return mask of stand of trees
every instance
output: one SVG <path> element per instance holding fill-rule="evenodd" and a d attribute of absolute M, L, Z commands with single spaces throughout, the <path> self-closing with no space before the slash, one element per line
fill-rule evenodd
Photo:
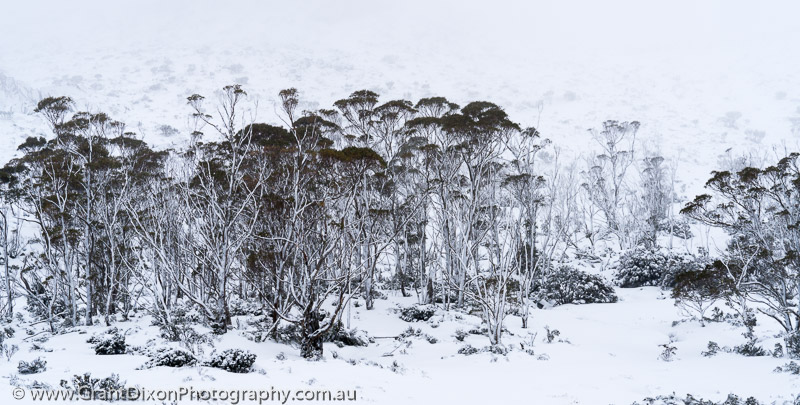
<path fill-rule="evenodd" d="M 235 299 L 258 304 L 270 320 L 269 335 L 277 338 L 280 325 L 293 325 L 300 335 L 301 355 L 311 359 L 322 356 L 324 335 L 341 326 L 351 300 L 361 296 L 369 311 L 382 287 L 396 288 L 405 296 L 415 295 L 420 303 L 478 310 L 485 321 L 491 345 L 501 345 L 505 316 L 513 309 L 522 316 L 522 328 L 528 328 L 533 286 L 566 270 L 556 264 L 570 252 L 590 261 L 599 260 L 601 246 L 659 248 L 659 236 L 676 234 L 674 166 L 657 154 L 638 158 L 634 146 L 639 123 L 608 121 L 591 134 L 601 147 L 596 154 L 566 165 L 559 162 L 560 152 L 534 128 L 524 128 L 512 121 L 501 107 L 489 102 L 473 102 L 461 107 L 441 97 L 381 102 L 375 93 L 364 89 L 334 103 L 334 109 L 301 112 L 299 91 L 290 88 L 279 93 L 282 127 L 252 121 L 247 94 L 238 84 L 224 87 L 215 106 L 197 94 L 186 100 L 195 127 L 186 149 L 156 151 L 105 114 L 75 111 L 72 99 L 52 96 L 39 102 L 37 109 L 53 131 L 47 138 L 29 138 L 19 147 L 20 155 L 1 170 L 0 218 L 7 297 L 6 314 L 12 315 L 13 291 L 26 296 L 29 309 L 52 327 L 124 320 L 133 309 L 147 309 L 161 325 L 175 325 L 175 307 L 187 302 L 198 310 L 216 333 L 226 333 L 231 326 Z M 742 305 L 754 300 L 767 304 L 767 312 L 793 333 L 797 330 L 796 284 L 798 227 L 797 162 L 796 154 L 769 169 L 719 173 L 708 183 L 717 196 L 701 196 L 684 210 L 691 217 L 735 233 L 728 257 L 718 263 L 730 277 Z M 23 218 L 37 230 L 21 267 L 9 265 L 23 247 L 14 218 Z M 728 202 L 708 209 L 713 197 Z"/>

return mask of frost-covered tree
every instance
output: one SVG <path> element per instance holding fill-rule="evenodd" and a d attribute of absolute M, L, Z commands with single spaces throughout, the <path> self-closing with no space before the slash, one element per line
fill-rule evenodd
<path fill-rule="evenodd" d="M 763 168 L 747 166 L 734 171 L 715 171 L 706 186 L 712 193 L 698 196 L 683 209 L 682 213 L 711 226 L 723 229 L 730 235 L 731 239 L 723 256 L 715 265 L 728 279 L 729 292 L 736 300 L 741 310 L 746 313 L 748 303 L 757 303 L 751 307 L 777 321 L 785 331 L 788 343 L 800 330 L 800 309 L 798 305 L 800 297 L 800 154 L 792 153 L 773 164 Z"/>

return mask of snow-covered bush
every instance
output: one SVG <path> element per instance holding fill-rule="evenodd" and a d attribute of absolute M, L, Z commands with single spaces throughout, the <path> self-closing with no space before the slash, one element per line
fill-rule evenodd
<path fill-rule="evenodd" d="M 479 352 L 479 349 L 476 348 L 468 344 L 459 349 L 457 353 L 465 355 L 470 355 L 475 354 Z"/>
<path fill-rule="evenodd" d="M 163 349 L 156 353 L 156 355 L 145 364 L 142 368 L 150 368 L 159 366 L 172 367 L 182 367 L 195 365 L 197 362 L 196 358 L 189 352 L 179 349 L 170 348 L 168 349 Z"/>
<path fill-rule="evenodd" d="M 278 326 L 275 331 L 275 340 L 280 343 L 288 344 L 300 342 L 302 334 L 300 328 L 297 324 L 291 323 L 286 324 Z"/>
<path fill-rule="evenodd" d="M 94 347 L 96 355 L 108 355 L 125 354 L 126 348 L 125 337 L 117 332 L 107 337 L 89 340 L 96 340 L 95 347 Z"/>
<path fill-rule="evenodd" d="M 415 329 L 410 326 L 408 328 L 399 334 L 395 339 L 401 341 L 406 341 L 408 338 L 413 337 L 420 338 L 424 339 L 433 345 L 439 341 L 435 337 L 425 333 L 424 334 L 420 328 Z"/>
<path fill-rule="evenodd" d="M 674 287 L 676 275 L 684 272 L 702 269 L 706 265 L 705 258 L 698 258 L 693 255 L 672 253 L 666 253 L 656 249 L 648 249 L 641 246 L 626 252 L 620 257 L 615 276 L 615 280 L 620 287 L 627 288 L 636 288 L 646 286 L 658 286 L 669 288 Z"/>
<path fill-rule="evenodd" d="M 247 351 L 239 349 L 229 349 L 213 356 L 211 360 L 207 361 L 204 365 L 211 367 L 222 369 L 234 373 L 246 373 L 250 371 L 256 359 L 256 355 Z"/>
<path fill-rule="evenodd" d="M 717 342 L 709 341 L 707 345 L 707 351 L 704 351 L 700 353 L 705 357 L 711 357 L 715 355 L 721 350 Z"/>
<path fill-rule="evenodd" d="M 657 251 L 643 248 L 636 248 L 625 253 L 621 256 L 615 277 L 618 284 L 624 288 L 632 288 L 646 286 L 654 286 L 658 285 L 663 275 L 666 264 L 666 258 Z"/>
<path fill-rule="evenodd" d="M 738 345 L 733 348 L 733 352 L 746 356 L 751 357 L 755 357 L 768 356 L 769 352 L 762 347 L 757 345 L 755 340 L 750 340 L 740 345 Z"/>
<path fill-rule="evenodd" d="M 120 382 L 118 374 L 111 374 L 111 376 L 104 378 L 92 378 L 90 372 L 83 375 L 74 375 L 72 381 L 61 380 L 60 385 L 63 389 L 68 389 L 80 394 L 82 399 L 103 400 L 108 399 L 104 396 L 111 392 L 118 392 L 121 400 L 127 399 L 127 394 L 135 392 L 125 388 L 124 381 Z M 86 397 L 87 392 L 92 397 Z"/>
<path fill-rule="evenodd" d="M 791 362 L 787 363 L 783 366 L 778 367 L 773 371 L 776 372 L 782 372 L 791 374 L 796 375 L 800 374 L 800 364 L 797 363 L 793 361 L 789 361 Z"/>
<path fill-rule="evenodd" d="M 648 397 L 640 402 L 634 402 L 633 405 L 759 405 L 760 403 L 754 397 L 749 397 L 745 400 L 740 399 L 737 395 L 731 394 L 722 402 L 716 402 L 687 394 L 685 398 L 677 396 L 674 393 L 669 395 L 660 395 L 653 397 Z"/>
<path fill-rule="evenodd" d="M 325 341 L 331 342 L 335 343 L 341 347 L 346 346 L 351 346 L 364 347 L 375 340 L 370 338 L 366 331 L 360 330 L 356 328 L 347 330 L 341 322 L 337 322 L 330 331 L 326 334 Z"/>
<path fill-rule="evenodd" d="M 418 305 L 416 306 L 408 307 L 401 310 L 400 320 L 401 319 L 407 322 L 423 321 L 427 321 L 432 318 L 435 313 L 435 308 L 430 306 Z"/>
<path fill-rule="evenodd" d="M 34 374 L 42 372 L 46 370 L 46 362 L 40 358 L 36 358 L 30 362 L 22 361 L 18 362 L 18 372 L 21 374 Z"/>
<path fill-rule="evenodd" d="M 368 346 L 370 342 L 370 338 L 366 332 L 362 330 L 354 329 L 349 330 L 341 329 L 336 334 L 331 337 L 331 341 L 342 346 L 354 346 L 363 347 Z"/>
<path fill-rule="evenodd" d="M 555 305 L 593 303 L 610 303 L 617 302 L 617 297 L 612 286 L 601 277 L 584 272 L 568 266 L 561 266 L 546 277 L 535 282 L 533 289 L 533 293 L 538 300 L 545 300 Z"/>

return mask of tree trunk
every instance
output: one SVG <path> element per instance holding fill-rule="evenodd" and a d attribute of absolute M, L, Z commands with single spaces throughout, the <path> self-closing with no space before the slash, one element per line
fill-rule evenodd
<path fill-rule="evenodd" d="M 323 352 L 323 341 L 321 336 L 314 334 L 319 330 L 320 324 L 319 313 L 313 310 L 313 304 L 309 304 L 304 311 L 302 327 L 301 356 L 304 358 L 311 360 L 318 360 L 322 358 Z"/>

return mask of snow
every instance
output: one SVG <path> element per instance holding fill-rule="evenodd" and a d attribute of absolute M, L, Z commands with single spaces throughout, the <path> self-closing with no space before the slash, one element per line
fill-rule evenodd
<path fill-rule="evenodd" d="M 492 1 L 327 2 L 197 1 L 70 1 L 8 1 L 0 6 L 0 161 L 8 160 L 25 137 L 47 133 L 45 125 L 31 110 L 41 95 L 70 95 L 82 108 L 106 111 L 160 148 L 184 144 L 190 129 L 185 98 L 194 93 L 208 95 L 232 81 L 242 84 L 259 106 L 253 110 L 259 120 L 280 123 L 274 111 L 279 89 L 299 87 L 309 108 L 322 108 L 360 88 L 376 90 L 384 100 L 442 95 L 461 104 L 482 98 L 498 103 L 525 126 L 533 125 L 573 157 L 593 146 L 586 131 L 607 119 L 642 121 L 640 142 L 677 160 L 682 197 L 695 196 L 728 147 L 735 153 L 775 154 L 773 146 L 797 150 L 800 142 L 800 110 L 799 2 L 781 1 L 759 4 L 737 0 L 648 2 L 579 0 L 530 2 Z M 515 400 L 547 404 L 628 403 L 658 394 L 690 394 L 722 402 L 729 392 L 766 402 L 789 400 L 800 391 L 798 376 L 771 372 L 786 360 L 724 353 L 706 359 L 701 354 L 710 339 L 728 347 L 743 342 L 742 329 L 723 323 L 671 323 L 684 318 L 667 295 L 656 288 L 616 289 L 621 301 L 614 304 L 568 305 L 532 312 L 531 329 L 521 330 L 519 319 L 509 315 L 504 343 L 515 348 L 508 356 L 456 354 L 466 342 L 480 348 L 489 343 L 485 336 L 468 336 L 463 344 L 452 337 L 456 330 L 480 326 L 479 317 L 440 311 L 431 322 L 409 324 L 399 319 L 394 309 L 413 304 L 415 299 L 393 296 L 376 302 L 375 311 L 353 308 L 353 325 L 375 336 L 394 336 L 411 326 L 439 339 L 435 345 L 413 337 L 411 346 L 385 358 L 399 343 L 392 339 L 378 339 L 367 348 L 340 348 L 326 343 L 326 360 L 313 363 L 300 359 L 296 348 L 272 342 L 253 343 L 233 331 L 214 344 L 216 349 L 243 348 L 257 354 L 256 372 L 242 375 L 206 368 L 135 370 L 148 359 L 141 355 L 96 356 L 85 339 L 107 327 L 76 328 L 88 332 L 57 335 L 44 344 L 52 353 L 31 352 L 22 327 L 7 343 L 21 346 L 11 361 L 0 360 L 0 377 L 15 374 L 17 360 L 46 357 L 48 371 L 24 378 L 52 383 L 87 371 L 100 378 L 116 372 L 128 383 L 155 389 L 182 386 L 300 389 L 305 387 L 358 390 L 359 401 L 374 403 L 506 403 Z M 146 315 L 116 326 L 130 332 L 129 345 L 146 345 L 159 334 Z M 761 346 L 772 348 L 780 331 L 765 318 L 757 328 Z M 675 340 L 676 360 L 659 361 L 660 345 Z M 545 325 L 559 330 L 567 342 L 543 343 Z M 534 357 L 518 348 L 527 345 L 535 332 Z M 0 380 L 0 398 L 9 398 L 11 385 Z M 165 138 L 160 128 L 167 124 L 180 132 Z M 742 114 L 732 126 L 722 118 Z M 692 251 L 698 244 L 715 246 L 712 242 L 690 241 Z"/>
<path fill-rule="evenodd" d="M 198 389 L 264 389 L 293 390 L 308 389 L 357 390 L 359 402 L 387 404 L 420 403 L 485 403 L 521 400 L 531 403 L 566 404 L 611 403 L 627 404 L 651 396 L 675 393 L 722 401 L 731 393 L 755 397 L 764 403 L 787 401 L 800 390 L 800 382 L 795 375 L 771 372 L 786 360 L 722 353 L 710 358 L 701 355 L 710 339 L 725 347 L 742 343 L 742 328 L 712 321 L 702 328 L 696 321 L 673 323 L 684 318 L 658 287 L 635 289 L 617 289 L 621 301 L 613 304 L 566 305 L 546 310 L 534 310 L 529 330 L 522 329 L 519 318 L 509 315 L 504 343 L 513 349 L 506 357 L 483 352 L 466 357 L 456 352 L 467 343 L 479 348 L 489 343 L 486 336 L 470 335 L 461 343 L 454 338 L 455 331 L 480 327 L 479 317 L 441 310 L 427 322 L 404 322 L 398 318 L 396 309 L 414 304 L 414 299 L 393 295 L 377 302 L 373 311 L 352 307 L 352 326 L 369 332 L 372 337 L 396 336 L 411 326 L 439 339 L 435 344 L 413 336 L 409 347 L 394 339 L 377 339 L 367 347 L 338 347 L 331 343 L 325 343 L 325 360 L 311 363 L 300 358 L 296 348 L 272 342 L 255 343 L 242 337 L 238 329 L 214 340 L 215 351 L 238 347 L 256 353 L 255 373 L 236 374 L 205 367 L 136 369 L 147 361 L 147 356 L 131 355 L 97 356 L 85 339 L 109 328 L 101 326 L 76 328 L 82 331 L 55 336 L 41 345 L 52 353 L 29 352 L 30 342 L 22 342 L 23 330 L 6 342 L 21 346 L 13 362 L 0 361 L 0 375 L 5 377 L 16 372 L 16 360 L 43 356 L 48 362 L 45 373 L 22 376 L 24 380 L 48 381 L 55 386 L 60 379 L 87 372 L 98 378 L 117 373 L 128 386 L 137 384 L 150 390 L 192 386 Z M 127 334 L 127 344 L 134 346 L 165 345 L 147 316 L 114 325 Z M 660 361 L 661 345 L 672 340 L 677 350 L 674 361 Z M 756 329 L 759 336 L 775 335 L 778 331 L 764 319 Z M 552 343 L 545 343 L 545 326 L 562 332 Z M 0 383 L 0 397 L 9 398 L 11 386 Z M 768 348 L 780 340 L 765 338 L 758 344 Z M 535 351 L 533 356 L 520 349 L 520 343 Z"/>

